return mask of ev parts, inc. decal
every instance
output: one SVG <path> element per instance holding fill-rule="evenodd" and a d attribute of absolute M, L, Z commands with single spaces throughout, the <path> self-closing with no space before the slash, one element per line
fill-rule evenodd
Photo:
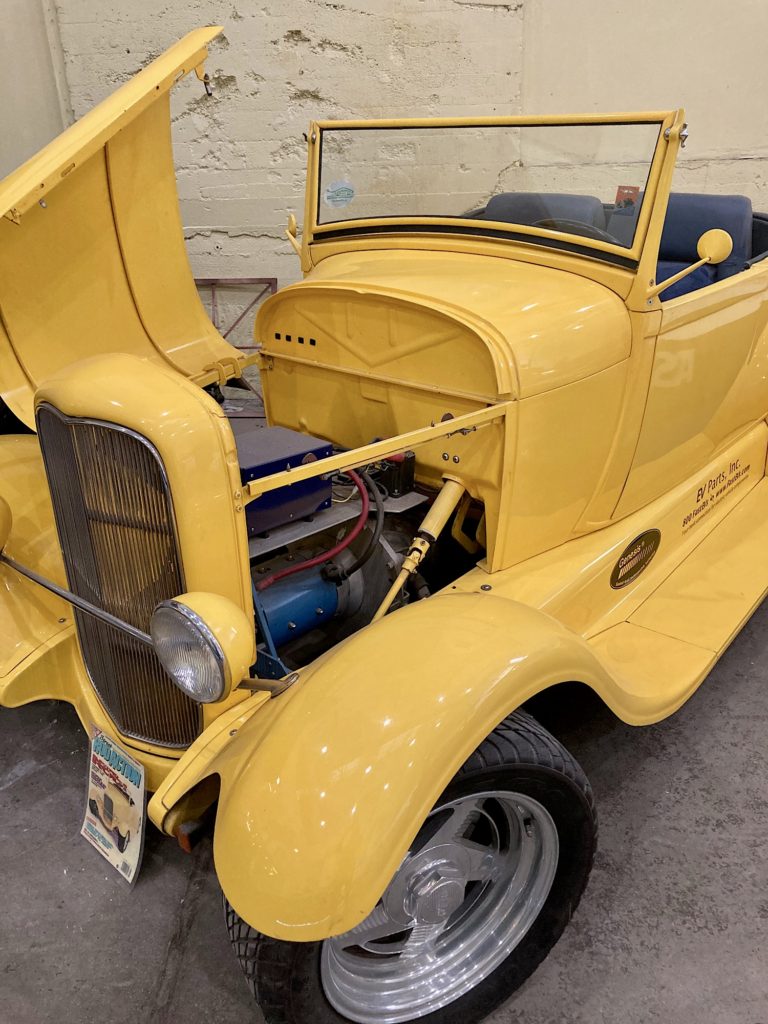
<path fill-rule="evenodd" d="M 734 493 L 738 487 L 746 481 L 750 475 L 751 467 L 749 463 L 744 464 L 740 458 L 729 461 L 727 468 L 703 481 L 697 489 L 695 503 L 686 513 L 682 522 L 682 533 L 686 533 L 694 526 L 701 523 L 719 504 Z"/>

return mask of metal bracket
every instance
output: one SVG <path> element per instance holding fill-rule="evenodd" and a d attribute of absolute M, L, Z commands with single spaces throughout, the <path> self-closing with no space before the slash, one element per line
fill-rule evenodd
<path fill-rule="evenodd" d="M 680 142 L 680 147 L 685 148 L 687 140 L 689 136 L 689 132 L 687 123 L 683 123 L 676 135 Z M 670 141 L 674 136 L 674 128 L 667 128 L 664 133 L 665 140 Z"/>
<path fill-rule="evenodd" d="M 194 70 L 197 77 L 203 84 L 207 95 L 210 97 L 214 94 L 212 89 L 210 75 L 206 72 L 204 63 L 200 63 Z"/>
<path fill-rule="evenodd" d="M 257 620 L 258 627 L 264 639 L 264 644 L 257 647 L 256 671 L 258 676 L 264 679 L 271 679 L 280 680 L 289 675 L 289 670 L 279 657 L 264 610 L 260 597 L 255 585 L 252 580 L 252 589 L 254 608 Z M 291 685 L 290 681 L 287 685 Z"/>
<path fill-rule="evenodd" d="M 273 697 L 277 696 L 284 692 L 299 680 L 299 673 L 291 673 L 289 676 L 278 678 L 274 684 L 266 681 L 267 677 L 263 676 L 258 679 L 252 680 L 244 680 L 239 684 L 238 689 L 244 689 L 253 692 L 267 692 Z"/>
<path fill-rule="evenodd" d="M 218 384 L 222 386 L 226 385 L 229 380 L 234 377 L 239 377 L 241 373 L 241 365 L 236 357 L 224 357 L 219 361 L 203 366 L 203 373 L 215 373 L 218 377 Z"/>

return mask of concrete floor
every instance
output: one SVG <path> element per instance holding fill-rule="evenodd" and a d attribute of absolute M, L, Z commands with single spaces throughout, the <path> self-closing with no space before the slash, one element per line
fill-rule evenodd
<path fill-rule="evenodd" d="M 768 1012 L 768 602 L 757 613 L 698 694 L 670 721 L 642 730 L 625 727 L 595 703 L 580 696 L 542 709 L 542 717 L 579 757 L 596 790 L 601 818 L 601 848 L 582 907 L 554 953 L 520 993 L 491 1019 L 494 1024 L 766 1024 Z M 176 1024 L 229 1024 L 260 1021 L 229 948 L 207 840 L 189 857 L 152 829 L 147 836 L 144 864 L 136 889 L 130 891 L 78 834 L 85 792 L 86 742 L 74 715 L 67 707 L 47 703 L 0 713 L 0 1024 Z"/>

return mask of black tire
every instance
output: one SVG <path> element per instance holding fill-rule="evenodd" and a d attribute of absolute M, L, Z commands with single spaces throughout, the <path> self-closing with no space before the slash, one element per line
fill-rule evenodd
<path fill-rule="evenodd" d="M 547 899 L 532 926 L 509 956 L 473 989 L 442 1008 L 414 1019 L 423 1024 L 476 1024 L 507 1000 L 537 968 L 558 940 L 576 908 L 588 880 L 596 848 L 597 820 L 591 788 L 580 766 L 564 747 L 528 714 L 517 710 L 501 723 L 463 765 L 435 806 L 490 788 L 527 794 L 545 807 L 557 828 L 560 853 L 556 873 Z M 349 1019 L 336 1011 L 325 997 L 320 970 L 321 942 L 289 943 L 259 933 L 242 920 L 225 899 L 225 915 L 231 942 L 253 994 L 268 1024 L 348 1024 Z"/>
<path fill-rule="evenodd" d="M 117 829 L 117 847 L 119 852 L 122 853 L 124 852 L 128 844 L 130 837 L 130 832 L 128 832 L 124 835 Z"/>

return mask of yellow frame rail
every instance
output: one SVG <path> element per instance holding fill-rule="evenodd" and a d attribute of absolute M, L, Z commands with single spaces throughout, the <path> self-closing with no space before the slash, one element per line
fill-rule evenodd
<path fill-rule="evenodd" d="M 471 432 L 498 420 L 504 420 L 511 403 L 501 403 L 474 412 L 461 415 L 448 420 L 389 438 L 372 444 L 342 452 L 333 456 L 251 481 L 244 488 L 244 502 L 248 503 L 264 494 L 285 486 L 333 472 L 353 469 L 441 438 L 449 437 L 457 433 Z"/>

